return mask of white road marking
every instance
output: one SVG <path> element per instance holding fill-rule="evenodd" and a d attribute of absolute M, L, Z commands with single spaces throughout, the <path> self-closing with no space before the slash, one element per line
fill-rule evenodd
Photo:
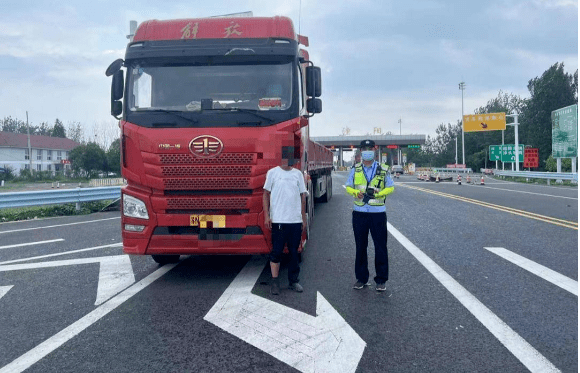
<path fill-rule="evenodd" d="M 256 255 L 246 265 L 206 315 L 204 319 L 302 372 L 354 372 L 367 345 L 318 291 L 316 317 L 301 312 L 251 293 L 253 287 L 264 268 L 265 261 Z"/>
<path fill-rule="evenodd" d="M 0 249 L 3 249 L 12 248 L 25 246 L 38 245 L 46 243 L 59 242 L 64 241 L 64 239 L 60 238 L 62 239 L 57 239 L 41 241 L 33 242 L 18 244 L 4 246 L 0 246 Z"/>
<path fill-rule="evenodd" d="M 551 195 L 547 194 L 531 192 L 515 190 L 513 190 L 502 188 L 497 188 L 477 185 L 478 188 L 486 188 L 499 190 L 513 192 L 528 194 L 544 196 L 558 198 L 560 198 L 578 200 L 578 198 L 562 196 Z"/>
<path fill-rule="evenodd" d="M 134 283 L 135 279 L 130 260 L 128 255 L 119 255 L 115 256 L 111 256 L 91 258 L 86 258 L 56 261 L 43 262 L 24 264 L 0 265 L 0 272 L 44 268 L 83 264 L 96 263 L 100 264 L 99 276 L 96 301 L 94 305 L 99 305 L 111 297 Z"/>
<path fill-rule="evenodd" d="M 163 266 L 140 281 L 131 286 L 77 321 L 11 362 L 0 369 L 0 373 L 19 373 L 25 370 L 52 352 L 102 318 L 136 294 L 161 277 L 176 266 L 178 263 Z"/>
<path fill-rule="evenodd" d="M 101 219 L 86 221 L 70 223 L 68 223 L 56 225 L 37 227 L 27 228 L 12 230 L 4 231 L 0 231 L 0 235 L 1 234 L 26 231 L 40 229 L 44 229 L 57 227 L 74 225 L 91 223 L 116 219 L 120 219 L 120 217 L 116 217 L 112 218 L 109 218 Z"/>
<path fill-rule="evenodd" d="M 41 259 L 69 254 L 90 251 L 105 248 L 118 247 L 122 247 L 122 243 L 113 243 L 115 244 L 110 244 L 94 247 L 69 251 L 32 257 L 0 262 L 0 265 L 10 264 L 15 263 L 32 260 Z"/>
<path fill-rule="evenodd" d="M 557 286 L 577 296 L 578 296 L 578 282 L 550 269 L 526 258 L 512 252 L 504 248 L 496 247 L 483 247 L 487 250 L 507 260 Z"/>
<path fill-rule="evenodd" d="M 0 299 L 14 286 L 12 285 L 8 285 L 10 286 L 0 286 Z"/>
<path fill-rule="evenodd" d="M 561 371 L 535 349 L 481 302 L 454 279 L 388 222 L 387 223 L 388 231 L 456 298 L 464 306 L 522 363 L 533 373 L 540 372 L 559 372 Z"/>

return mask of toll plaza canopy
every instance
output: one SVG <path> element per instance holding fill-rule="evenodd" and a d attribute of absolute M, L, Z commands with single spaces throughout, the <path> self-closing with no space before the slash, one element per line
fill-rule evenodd
<path fill-rule="evenodd" d="M 361 141 L 366 139 L 370 139 L 374 141 L 378 150 L 378 161 L 390 164 L 402 164 L 399 160 L 405 160 L 400 150 L 404 151 L 410 145 L 415 147 L 426 144 L 426 135 L 367 135 L 365 136 L 334 136 L 312 137 L 312 140 L 332 150 L 338 151 L 338 166 L 344 166 L 343 157 L 343 151 L 348 151 L 357 149 Z"/>

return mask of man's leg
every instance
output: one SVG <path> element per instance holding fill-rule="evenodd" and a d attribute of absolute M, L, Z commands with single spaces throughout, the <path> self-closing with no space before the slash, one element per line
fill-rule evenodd
<path fill-rule="evenodd" d="M 367 213 L 357 212 L 359 211 L 353 211 L 352 218 L 353 232 L 354 232 L 356 248 L 355 273 L 357 280 L 365 284 L 367 283 L 369 277 L 367 252 L 369 228 Z"/>
<path fill-rule="evenodd" d="M 270 265 L 272 277 L 271 293 L 274 295 L 278 295 L 280 291 L 279 288 L 279 277 L 280 261 L 284 246 L 284 237 L 280 224 L 274 223 L 272 225 L 272 251 L 270 255 Z"/>
<path fill-rule="evenodd" d="M 376 273 L 375 282 L 379 284 L 385 283 L 388 279 L 388 261 L 387 240 L 386 213 L 370 213 L 367 215 L 372 215 L 371 218 L 370 232 L 375 246 L 375 265 Z"/>
<path fill-rule="evenodd" d="M 296 224 L 285 224 L 284 226 L 286 241 L 288 245 L 289 254 L 290 258 L 288 266 L 288 279 L 290 284 L 297 283 L 299 282 L 299 271 L 300 273 L 299 261 L 298 248 L 300 244 L 301 236 L 301 222 Z"/>

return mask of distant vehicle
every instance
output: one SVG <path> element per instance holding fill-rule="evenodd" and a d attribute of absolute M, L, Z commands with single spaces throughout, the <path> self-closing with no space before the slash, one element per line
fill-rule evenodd
<path fill-rule="evenodd" d="M 400 165 L 393 165 L 391 169 L 392 172 L 395 173 L 404 174 L 404 168 Z"/>

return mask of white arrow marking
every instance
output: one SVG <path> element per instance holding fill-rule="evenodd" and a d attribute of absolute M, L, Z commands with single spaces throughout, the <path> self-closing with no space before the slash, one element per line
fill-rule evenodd
<path fill-rule="evenodd" d="M 41 268 L 46 268 L 70 265 L 86 264 L 91 263 L 100 263 L 99 278 L 95 305 L 100 305 L 111 297 L 134 283 L 135 279 L 130 260 L 128 255 L 112 256 L 55 261 L 24 264 L 0 265 L 0 272 Z"/>
<path fill-rule="evenodd" d="M 251 291 L 264 267 L 264 262 L 258 257 L 253 257 L 246 265 L 206 315 L 204 319 L 302 372 L 355 372 L 364 351 L 366 344 L 319 292 L 317 292 L 317 308 L 315 317 L 252 294 Z"/>
<path fill-rule="evenodd" d="M 0 298 L 2 298 L 13 286 L 14 285 L 11 285 L 7 286 L 0 286 Z"/>

